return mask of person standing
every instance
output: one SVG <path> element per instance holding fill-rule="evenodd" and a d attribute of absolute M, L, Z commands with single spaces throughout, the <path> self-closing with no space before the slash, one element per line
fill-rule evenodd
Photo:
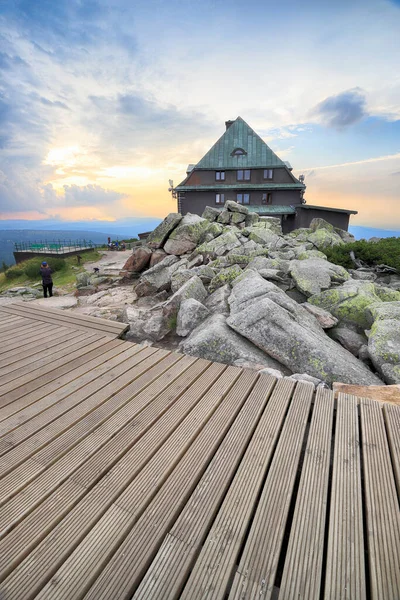
<path fill-rule="evenodd" d="M 47 262 L 43 261 L 40 268 L 40 273 L 42 277 L 42 283 L 44 295 L 44 298 L 47 298 L 47 293 L 48 291 L 51 298 L 53 296 L 52 291 L 53 286 L 52 275 L 52 271 Z"/>

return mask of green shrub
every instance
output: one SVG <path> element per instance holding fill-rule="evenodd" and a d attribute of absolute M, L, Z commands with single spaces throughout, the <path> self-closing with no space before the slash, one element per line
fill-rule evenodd
<path fill-rule="evenodd" d="M 356 258 L 360 260 L 368 266 L 373 266 L 383 264 L 394 268 L 400 271 L 400 237 L 394 237 L 392 238 L 384 238 L 377 242 L 369 242 L 364 240 L 360 240 L 355 242 L 329 248 L 323 250 L 330 262 L 340 265 L 346 268 L 354 268 L 355 266 L 350 257 L 350 252 L 353 251 Z"/>
<path fill-rule="evenodd" d="M 24 268 L 18 265 L 15 265 L 10 267 L 5 271 L 5 277 L 8 279 L 15 279 L 19 277 L 24 274 Z"/>
<path fill-rule="evenodd" d="M 64 259 L 53 257 L 37 257 L 24 262 L 23 265 L 24 271 L 28 278 L 33 279 L 38 279 L 40 276 L 40 268 L 43 261 L 47 262 L 53 272 L 65 270 L 67 267 L 66 263 Z"/>

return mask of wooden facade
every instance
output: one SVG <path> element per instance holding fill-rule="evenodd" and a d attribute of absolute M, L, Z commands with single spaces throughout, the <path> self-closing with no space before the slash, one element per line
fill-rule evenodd
<path fill-rule="evenodd" d="M 316 206 L 307 207 L 304 197 L 305 190 L 304 177 L 295 178 L 290 164 L 281 160 L 240 116 L 234 121 L 226 121 L 226 131 L 216 143 L 196 165 L 189 165 L 186 177 L 173 191 L 177 198 L 179 212 L 183 214 L 189 213 L 202 214 L 207 205 L 221 208 L 228 199 L 248 206 L 249 210 L 264 216 L 275 216 L 281 218 L 284 233 L 300 227 L 308 227 L 314 217 L 323 218 L 336 227 L 347 230 L 350 214 L 356 214 L 356 211 Z"/>

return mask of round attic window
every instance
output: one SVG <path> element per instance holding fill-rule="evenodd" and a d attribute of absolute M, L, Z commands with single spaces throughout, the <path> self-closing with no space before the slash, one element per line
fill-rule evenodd
<path fill-rule="evenodd" d="M 238 156 L 245 155 L 247 154 L 244 149 L 240 148 L 236 148 L 231 154 L 231 156 Z"/>

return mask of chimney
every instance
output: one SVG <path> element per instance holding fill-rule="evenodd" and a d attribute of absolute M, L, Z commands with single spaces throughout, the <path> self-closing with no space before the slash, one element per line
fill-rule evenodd
<path fill-rule="evenodd" d="M 230 129 L 228 128 L 236 121 L 229 120 L 225 122 L 226 128 L 226 130 Z"/>

